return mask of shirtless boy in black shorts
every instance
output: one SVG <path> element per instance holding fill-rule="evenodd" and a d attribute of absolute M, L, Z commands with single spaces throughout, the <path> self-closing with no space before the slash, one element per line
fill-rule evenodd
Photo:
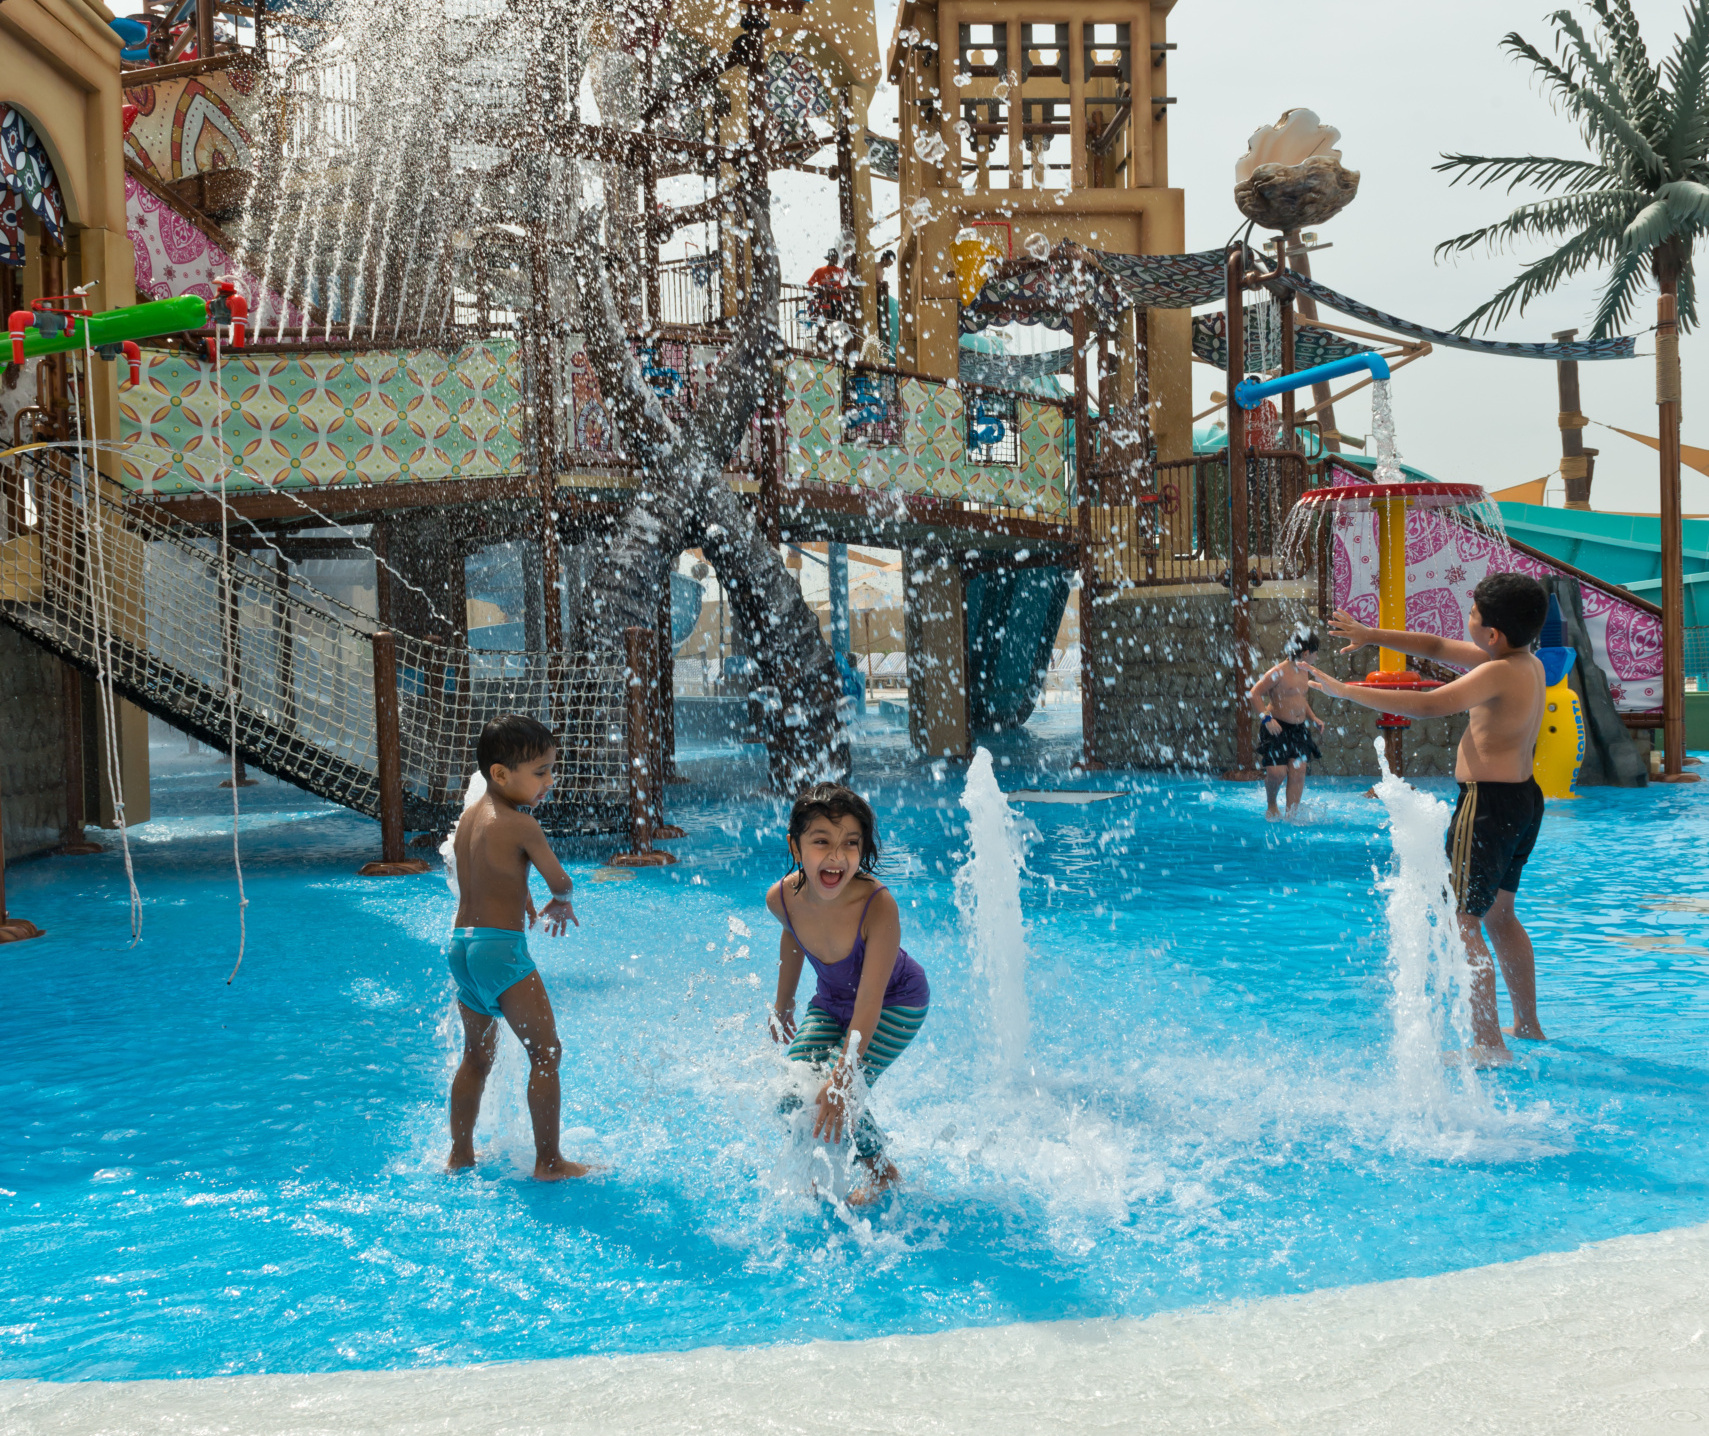
<path fill-rule="evenodd" d="M 1313 724 L 1320 734 L 1325 725 L 1310 707 L 1309 676 L 1319 645 L 1318 636 L 1302 627 L 1284 645 L 1282 661 L 1257 680 L 1248 693 L 1249 706 L 1259 715 L 1258 755 L 1265 769 L 1268 820 L 1281 817 L 1277 804 L 1278 793 L 1285 783 L 1287 812 L 1291 817 L 1297 810 L 1302 796 L 1307 763 L 1323 757 L 1312 735 Z"/>
<path fill-rule="evenodd" d="M 1489 574 L 1476 588 L 1467 622 L 1468 643 L 1426 634 L 1372 629 L 1338 611 L 1329 625 L 1331 632 L 1348 640 L 1344 653 L 1370 644 L 1467 669 L 1462 677 L 1440 688 L 1421 692 L 1361 689 L 1316 671 L 1312 687 L 1370 708 L 1422 719 L 1467 711 L 1471 718 L 1459 746 L 1455 769 L 1461 793 L 1446 841 L 1460 924 L 1472 968 L 1471 1009 L 1475 1046 L 1472 1057 L 1483 1064 L 1510 1060 L 1498 1020 L 1493 971 L 1482 931 L 1486 928 L 1507 986 L 1515 1020 L 1512 1035 L 1537 1041 L 1545 1038 L 1536 1013 L 1534 948 L 1513 907 L 1522 871 L 1536 843 L 1545 803 L 1532 774 L 1534 750 L 1544 711 L 1543 665 L 1529 650 L 1547 615 L 1547 596 L 1535 579 L 1516 573 Z"/>

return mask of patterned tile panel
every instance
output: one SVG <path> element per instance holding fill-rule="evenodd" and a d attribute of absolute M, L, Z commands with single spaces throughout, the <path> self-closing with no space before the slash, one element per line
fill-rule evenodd
<path fill-rule="evenodd" d="M 841 443 L 842 377 L 837 365 L 798 356 L 788 364 L 785 377 L 785 473 L 790 481 L 846 485 L 880 491 L 928 495 L 945 499 L 1032 509 L 1040 517 L 1063 518 L 1069 511 L 1066 420 L 1060 408 L 1026 399 L 1019 401 L 1020 461 L 1016 467 L 970 464 L 967 459 L 965 409 L 961 391 L 943 384 L 909 378 L 898 384 L 898 395 L 903 414 L 901 447 L 879 447 Z"/>
<path fill-rule="evenodd" d="M 511 343 L 488 342 L 448 352 L 422 349 L 377 350 L 335 354 L 233 355 L 224 360 L 218 392 L 212 366 L 178 354 L 145 353 L 141 386 L 120 390 L 121 433 L 128 446 L 120 460 L 126 484 L 139 493 L 181 493 L 218 485 L 221 468 L 229 463 L 228 489 L 309 487 L 491 477 L 522 472 L 520 362 Z"/>

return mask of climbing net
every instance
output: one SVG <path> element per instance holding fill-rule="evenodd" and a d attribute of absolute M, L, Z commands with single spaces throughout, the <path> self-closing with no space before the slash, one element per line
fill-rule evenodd
<path fill-rule="evenodd" d="M 104 666 L 120 694 L 221 751 L 230 745 L 229 689 L 236 692 L 236 748 L 243 760 L 370 817 L 379 814 L 372 619 L 303 581 L 278 551 L 232 526 L 228 584 L 222 582 L 218 541 L 144 503 L 120 504 L 90 478 L 77 450 L 50 447 L 0 460 L 5 532 L 0 548 L 0 617 L 88 672 Z M 485 652 L 397 635 L 399 742 L 408 828 L 435 828 L 455 819 L 483 724 L 505 712 L 534 715 L 561 736 L 559 776 L 546 822 L 566 829 L 609 827 L 628 794 L 626 675 L 620 656 Z"/>

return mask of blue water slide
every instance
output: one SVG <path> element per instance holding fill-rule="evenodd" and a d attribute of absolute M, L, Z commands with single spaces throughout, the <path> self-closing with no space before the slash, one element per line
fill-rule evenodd
<path fill-rule="evenodd" d="M 968 580 L 965 593 L 967 631 L 969 723 L 976 732 L 1023 725 L 1038 702 L 1068 598 L 1070 572 L 1057 566 L 978 573 Z"/>

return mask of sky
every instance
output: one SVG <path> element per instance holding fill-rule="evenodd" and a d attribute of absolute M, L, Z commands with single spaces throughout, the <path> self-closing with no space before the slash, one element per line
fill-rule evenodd
<path fill-rule="evenodd" d="M 1333 248 L 1312 256 L 1314 275 L 1329 286 L 1416 323 L 1448 329 L 1509 280 L 1533 253 L 1478 255 L 1438 264 L 1431 253 L 1438 242 L 1505 215 L 1521 197 L 1453 185 L 1431 170 L 1441 152 L 1584 154 L 1575 126 L 1554 111 L 1526 66 L 1499 49 L 1502 36 L 1515 29 L 1547 53 L 1554 43 L 1545 0 L 1437 0 L 1424 7 L 1358 0 L 1177 0 L 1168 35 L 1179 47 L 1169 61 L 1171 183 L 1185 191 L 1188 249 L 1220 247 L 1243 221 L 1233 203 L 1233 169 L 1253 132 L 1293 106 L 1310 108 L 1342 133 L 1343 164 L 1361 173 L 1359 198 L 1318 233 Z M 1402 457 L 1439 478 L 1501 488 L 1549 475 L 1560 462 L 1555 366 L 1546 362 L 1438 350 L 1396 375 L 1393 396 Z M 1580 365 L 1582 408 L 1592 420 L 1655 435 L 1653 335 L 1639 333 L 1638 359 Z M 1584 443 L 1600 450 L 1591 503 L 1599 509 L 1655 513 L 1659 503 L 1656 453 L 1593 424 Z M 1589 275 L 1499 327 L 1493 338 L 1540 341 L 1569 326 L 1587 332 L 1597 299 L 1598 276 Z M 1695 414 L 1691 396 L 1709 387 L 1709 341 L 1684 337 L 1684 443 L 1709 447 L 1709 416 Z M 1669 51 L 1683 8 L 1678 0 L 1633 0 L 1653 58 Z M 1683 481 L 1686 512 L 1709 513 L 1709 479 L 1686 469 Z M 1361 395 L 1336 409 L 1342 432 L 1366 435 L 1370 408 Z M 1195 413 L 1225 386 L 1220 373 L 1195 363 Z M 894 23 L 894 7 L 876 0 L 880 42 L 887 45 Z M 1654 322 L 1654 293 L 1643 298 L 1631 329 L 1647 331 Z M 874 118 L 895 112 L 893 92 L 874 103 Z"/>

